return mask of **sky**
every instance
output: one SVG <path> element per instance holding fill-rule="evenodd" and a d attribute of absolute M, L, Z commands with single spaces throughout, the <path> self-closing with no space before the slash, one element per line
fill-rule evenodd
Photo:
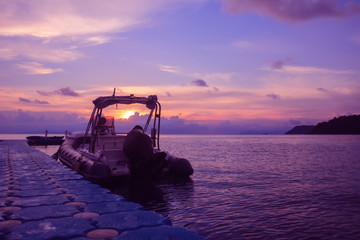
<path fill-rule="evenodd" d="M 99 96 L 112 95 L 114 87 L 118 96 L 133 94 L 137 96 L 157 95 L 162 107 L 162 133 L 207 134 L 281 134 L 297 125 L 312 125 L 343 115 L 360 114 L 360 0 L 147 0 L 60 0 L 56 1 L 38 0 L 0 0 L 0 133 L 25 133 L 58 132 L 84 130 L 93 107 L 92 101 Z M 122 115 L 113 109 L 108 110 L 126 130 L 134 123 L 145 118 L 146 108 L 135 105 L 127 105 L 124 109 L 127 113 Z"/>

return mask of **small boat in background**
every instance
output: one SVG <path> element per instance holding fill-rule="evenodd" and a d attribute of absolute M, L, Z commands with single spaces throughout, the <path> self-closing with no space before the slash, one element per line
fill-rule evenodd
<path fill-rule="evenodd" d="M 60 145 L 62 144 L 64 140 L 64 136 L 52 136 L 48 137 L 48 132 L 46 129 L 45 136 L 28 136 L 27 138 L 26 136 L 28 145 Z"/>

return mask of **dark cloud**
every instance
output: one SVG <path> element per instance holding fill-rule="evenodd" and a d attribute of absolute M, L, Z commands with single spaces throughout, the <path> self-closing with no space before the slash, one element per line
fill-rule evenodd
<path fill-rule="evenodd" d="M 19 101 L 22 102 L 28 103 L 43 104 L 49 104 L 49 102 L 45 101 L 43 101 L 36 99 L 33 101 L 25 98 L 19 97 Z"/>
<path fill-rule="evenodd" d="M 25 98 L 19 97 L 19 100 L 20 102 L 31 103 L 31 100 Z"/>
<path fill-rule="evenodd" d="M 277 70 L 282 69 L 284 65 L 284 61 L 280 60 L 276 60 L 272 62 L 270 68 L 271 66 L 271 69 Z"/>
<path fill-rule="evenodd" d="M 35 99 L 34 102 L 34 103 L 39 104 L 49 104 L 49 102 L 45 101 L 43 101 Z"/>
<path fill-rule="evenodd" d="M 278 100 L 282 99 L 279 97 L 281 96 L 272 93 L 271 94 L 267 94 L 266 96 L 273 99 Z"/>
<path fill-rule="evenodd" d="M 279 20 L 291 22 L 301 21 L 305 21 L 317 18 L 345 18 L 356 14 L 360 14 L 360 6 L 359 4 L 349 0 L 342 1 L 334 0 L 315 0 L 317 1 L 309 0 L 221 0 L 227 12 L 235 14 L 239 14 L 247 12 L 254 12 L 260 15 L 266 15 Z"/>
<path fill-rule="evenodd" d="M 217 87 L 213 87 L 213 89 L 215 92 L 219 92 L 220 91 Z"/>
<path fill-rule="evenodd" d="M 270 64 L 270 68 L 273 70 L 279 70 L 283 69 L 285 65 L 292 64 L 294 64 L 294 62 L 292 58 L 292 57 L 287 56 L 289 57 L 285 57 L 283 61 L 282 59 L 277 60 L 273 60 Z"/>
<path fill-rule="evenodd" d="M 58 93 L 60 95 L 68 96 L 72 96 L 77 97 L 81 95 L 77 93 L 73 90 L 68 87 L 64 87 L 66 88 L 62 88 L 56 91 L 56 93 Z"/>
<path fill-rule="evenodd" d="M 201 87 L 208 87 L 207 83 L 203 80 L 201 79 L 197 79 L 195 80 L 194 80 L 190 83 L 193 85 Z"/>
<path fill-rule="evenodd" d="M 49 96 L 54 95 L 54 92 L 48 92 L 37 90 L 37 93 L 40 95 L 45 96 Z"/>
<path fill-rule="evenodd" d="M 328 90 L 324 88 L 317 88 L 318 91 L 323 92 L 328 92 Z"/>
<path fill-rule="evenodd" d="M 76 97 L 80 96 L 80 94 L 76 92 L 69 87 L 64 87 L 66 88 L 61 88 L 57 90 L 53 91 L 45 92 L 47 91 L 42 91 L 38 90 L 37 93 L 43 96 L 61 95 L 66 96 L 72 96 Z"/>

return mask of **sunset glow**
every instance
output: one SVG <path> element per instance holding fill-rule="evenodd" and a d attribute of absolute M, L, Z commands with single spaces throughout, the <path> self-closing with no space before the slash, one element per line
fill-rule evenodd
<path fill-rule="evenodd" d="M 131 116 L 135 114 L 135 112 L 131 110 L 127 110 L 123 112 L 122 112 L 120 116 L 120 118 L 125 119 L 127 119 Z"/>
<path fill-rule="evenodd" d="M 328 120 L 339 115 L 359 114 L 360 100 L 360 0 L 278 1 L 256 0 L 202 0 L 172 1 L 158 0 L 90 1 L 85 5 L 80 1 L 28 1 L 13 0 L 1 2 L 0 7 L 0 119 L 3 123 L 0 132 L 22 131 L 46 128 L 62 131 L 66 129 L 82 130 L 90 115 L 93 107 L 92 101 L 98 97 L 112 95 L 114 87 L 118 96 L 128 96 L 132 94 L 141 97 L 157 95 L 162 107 L 163 123 L 172 129 L 191 128 L 206 129 L 208 133 L 222 131 L 224 123 L 235 132 L 255 133 L 264 132 L 282 133 L 298 124 L 306 125 Z M 139 120 L 149 112 L 136 105 L 124 109 L 123 115 L 119 112 L 112 114 L 118 119 Z"/>

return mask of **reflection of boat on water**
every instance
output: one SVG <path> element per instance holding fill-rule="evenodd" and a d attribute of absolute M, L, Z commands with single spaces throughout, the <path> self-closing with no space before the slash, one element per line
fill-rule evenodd
<path fill-rule="evenodd" d="M 45 136 L 28 136 L 27 139 L 27 143 L 30 145 L 61 145 L 64 140 L 62 139 L 65 137 L 61 136 L 53 136 L 49 137 Z"/>
<path fill-rule="evenodd" d="M 88 178 L 96 180 L 108 180 L 114 177 L 128 176 L 144 178 L 153 178 L 159 175 L 169 175 L 179 177 L 189 177 L 193 172 L 192 167 L 188 160 L 182 158 L 178 158 L 160 150 L 159 144 L 161 111 L 161 105 L 157 100 L 157 96 L 153 95 L 148 97 L 122 96 L 114 96 L 99 97 L 93 101 L 94 108 L 87 127 L 85 133 L 73 133 L 68 135 L 57 153 L 59 160 L 64 164 Z M 127 134 L 115 132 L 114 117 L 105 116 L 102 111 L 109 106 L 120 104 L 144 104 L 150 111 L 150 113 L 144 127 L 136 126 L 132 131 Z M 151 136 L 145 134 L 152 121 Z"/>

